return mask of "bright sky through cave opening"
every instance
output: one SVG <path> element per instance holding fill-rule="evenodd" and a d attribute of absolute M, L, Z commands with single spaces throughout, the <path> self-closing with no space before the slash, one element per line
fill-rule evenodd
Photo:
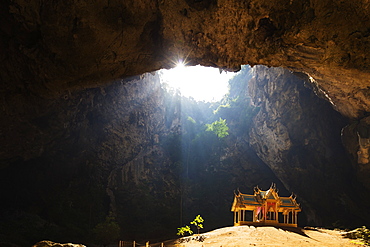
<path fill-rule="evenodd" d="M 233 77 L 235 73 L 229 72 L 222 72 L 221 75 L 218 68 L 204 67 L 199 65 L 195 66 L 187 66 L 180 62 L 177 64 L 175 68 L 168 70 L 163 69 L 160 73 L 161 82 L 168 84 L 168 86 L 179 90 L 183 96 L 187 97 L 191 97 L 198 101 L 213 102 L 221 100 L 224 95 L 228 92 L 228 81 Z"/>

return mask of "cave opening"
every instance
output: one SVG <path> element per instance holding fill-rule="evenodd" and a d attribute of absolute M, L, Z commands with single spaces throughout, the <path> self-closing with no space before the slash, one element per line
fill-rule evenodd
<path fill-rule="evenodd" d="M 166 70 L 162 68 L 159 72 L 162 84 L 180 92 L 184 96 L 193 98 L 197 101 L 214 102 L 220 101 L 228 92 L 228 81 L 237 73 L 223 71 L 217 68 L 200 66 L 201 65 L 193 66 L 188 66 L 180 61 L 173 69 Z"/>

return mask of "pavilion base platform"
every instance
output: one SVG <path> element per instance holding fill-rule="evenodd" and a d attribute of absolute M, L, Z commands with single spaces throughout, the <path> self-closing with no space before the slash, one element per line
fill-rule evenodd
<path fill-rule="evenodd" d="M 234 223 L 234 226 L 244 226 L 242 225 L 250 226 L 254 226 L 256 227 L 261 226 L 265 226 L 282 227 L 280 228 L 289 227 L 298 227 L 297 224 L 291 224 L 275 222 L 260 222 L 244 221 L 240 221 L 236 223 Z"/>

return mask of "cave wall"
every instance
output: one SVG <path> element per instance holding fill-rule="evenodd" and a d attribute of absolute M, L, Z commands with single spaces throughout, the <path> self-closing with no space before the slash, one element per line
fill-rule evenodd
<path fill-rule="evenodd" d="M 82 213 L 84 227 L 88 228 L 105 216 L 101 212 L 105 210 L 120 211 L 124 202 L 116 198 L 126 184 L 137 188 L 140 178 L 149 180 L 162 176 L 162 170 L 156 166 L 160 163 L 170 170 L 170 162 L 158 144 L 159 137 L 167 131 L 173 131 L 166 123 L 159 91 L 151 91 L 144 86 L 152 83 L 147 80 L 127 77 L 162 68 L 174 67 L 177 60 L 185 60 L 190 65 L 200 64 L 230 70 L 238 70 L 241 64 L 279 66 L 307 74 L 306 82 L 311 91 L 293 84 L 287 70 L 258 68 L 262 75 L 255 77 L 253 86 L 254 102 L 261 110 L 254 119 L 255 125 L 247 139 L 256 152 L 247 159 L 270 166 L 271 180 L 276 175 L 288 189 L 300 194 L 307 205 L 313 200 L 318 200 L 319 190 L 327 188 L 341 190 L 344 200 L 336 203 L 336 208 L 344 207 L 349 215 L 357 216 L 356 194 L 349 191 L 369 190 L 369 104 L 369 5 L 368 1 L 292 0 L 281 1 L 269 0 L 207 0 L 76 1 L 48 2 L 40 0 L 8 0 L 0 2 L 0 80 L 1 84 L 0 161 L 2 181 L 1 192 L 6 198 L 2 217 L 7 218 L 9 208 L 14 208 L 10 217 L 20 218 L 25 212 L 60 221 L 56 216 L 61 210 L 71 218 Z M 339 137 L 346 120 L 332 112 L 325 115 L 316 115 L 329 110 L 331 106 L 351 121 L 342 132 L 342 139 L 349 156 L 345 156 Z M 317 208 L 327 205 L 323 202 L 310 207 L 310 221 L 319 223 Z M 86 199 L 79 201 L 79 193 L 68 194 L 81 186 L 90 193 Z M 312 91 L 331 104 L 324 107 L 313 96 Z M 312 184 L 311 175 L 318 179 L 312 191 L 304 184 Z M 50 205 L 49 197 L 61 202 L 58 209 L 55 204 Z M 100 201 L 99 205 L 86 205 L 87 200 Z M 327 222 L 336 217 L 329 212 L 324 212 L 328 214 Z M 302 103 L 304 97 L 317 103 Z M 238 152 L 248 147 L 243 141 Z M 173 183 L 163 185 L 170 192 Z M 289 84 L 280 79 L 282 75 L 288 78 Z M 87 212 L 96 213 L 96 218 L 92 219 Z M 152 164 L 155 170 L 148 169 L 147 164 Z M 55 212 L 48 212 L 46 208 L 54 208 Z M 158 190 L 156 186 L 150 185 L 151 190 Z M 309 114 L 302 109 L 310 109 Z M 297 155 L 298 151 L 307 155 Z"/>
<path fill-rule="evenodd" d="M 248 140 L 259 157 L 266 163 L 282 182 L 289 191 L 294 191 L 300 198 L 307 216 L 308 224 L 332 226 L 336 224 L 349 225 L 360 224 L 355 219 L 369 220 L 368 215 L 360 215 L 359 212 L 363 212 L 362 204 L 358 198 L 360 192 L 368 195 L 369 191 L 363 182 L 352 163 L 353 156 L 350 156 L 341 140 L 341 133 L 343 128 L 348 128 L 349 120 L 333 110 L 332 105 L 324 99 L 317 96 L 314 91 L 314 86 L 308 77 L 302 74 L 297 74 L 281 68 L 269 68 L 262 66 L 255 66 L 253 70 L 254 77 L 249 81 L 249 90 L 254 105 L 259 108 L 258 114 L 254 117 Z M 339 212 L 344 213 L 338 217 Z"/>
<path fill-rule="evenodd" d="M 284 186 L 267 165 L 263 163 L 243 138 L 237 138 L 244 129 L 237 129 L 238 122 L 234 123 L 233 134 L 220 149 L 215 145 L 217 155 L 203 158 L 201 164 L 194 162 L 189 164 L 191 176 L 185 174 L 181 155 L 185 121 L 191 116 L 203 126 L 206 117 L 213 114 L 210 107 L 206 114 L 197 108 L 197 102 L 186 102 L 178 95 L 170 96 L 160 87 L 159 74 L 145 74 L 141 76 L 113 82 L 106 86 L 66 93 L 58 98 L 43 99 L 25 92 L 19 92 L 16 100 L 7 100 L 2 109 L 2 121 L 0 191 L 3 202 L 0 206 L 0 242 L 16 243 L 21 246 L 27 246 L 45 238 L 61 242 L 72 241 L 90 243 L 94 241 L 93 228 L 111 212 L 121 227 L 121 238 L 127 240 L 170 238 L 174 236 L 178 227 L 191 221 L 199 213 L 206 219 L 205 230 L 233 224 L 230 208 L 234 190 L 238 188 L 247 193 L 252 193 L 252 188 L 257 185 L 266 188 L 273 182 L 277 184 L 282 192 L 289 195 Z M 194 159 L 201 157 L 208 144 L 201 142 L 191 152 L 199 154 Z M 178 137 L 181 143 L 169 141 L 172 136 Z M 212 143 L 219 143 L 216 137 L 211 137 Z"/>
<path fill-rule="evenodd" d="M 370 180 L 369 182 L 370 169 L 369 150 L 370 152 L 369 140 L 370 136 L 369 135 L 370 124 L 369 117 L 365 117 L 358 120 L 351 121 L 351 123 L 344 128 L 342 132 L 342 141 L 344 144 L 348 153 L 349 153 L 351 158 L 351 162 L 355 171 L 357 175 L 357 179 L 367 188 L 370 188 Z"/>
<path fill-rule="evenodd" d="M 3 65 L 0 69 L 1 92 L 4 96 L 3 104 L 16 104 L 21 94 L 26 94 L 35 105 L 47 98 L 57 98 L 77 90 L 96 87 L 124 77 L 141 74 L 163 68 L 174 67 L 177 60 L 185 60 L 190 65 L 200 64 L 222 68 L 226 70 L 238 70 L 241 64 L 261 64 L 269 66 L 284 67 L 294 71 L 306 73 L 315 87 L 315 91 L 332 103 L 333 107 L 343 115 L 357 121 L 367 116 L 369 111 L 369 48 L 369 4 L 367 0 L 354 1 L 348 0 L 283 0 L 247 0 L 243 1 L 227 0 L 169 0 L 153 1 L 149 0 L 133 1 L 67 1 L 52 3 L 39 0 L 26 1 L 20 0 L 0 2 L 1 23 L 0 28 L 0 58 Z M 356 144 L 347 147 L 348 151 L 354 155 L 370 152 L 369 148 L 360 147 Z M 347 140 L 358 140 L 358 131 L 349 131 Z M 21 107 L 10 114 L 23 114 L 25 109 Z M 362 160 L 362 166 L 366 171 L 369 164 Z M 33 109 L 28 109 L 24 114 L 29 114 Z M 30 143 L 26 149 L 33 149 Z"/>
<path fill-rule="evenodd" d="M 37 100 L 38 96 L 20 92 L 17 99 L 3 105 L 1 173 L 1 193 L 5 202 L 1 206 L 3 229 L 2 241 L 30 244 L 44 238 L 51 238 L 57 241 L 91 241 L 91 231 L 109 212 L 113 213 L 122 229 L 121 237 L 125 239 L 143 239 L 173 236 L 177 227 L 188 222 L 197 214 L 201 214 L 207 220 L 206 229 L 211 229 L 232 224 L 232 216 L 229 211 L 233 190 L 238 189 L 245 193 L 252 193 L 252 188 L 257 185 L 266 190 L 273 181 L 277 184 L 281 194 L 287 196 L 292 192 L 296 193 L 304 211 L 300 219 L 301 224 L 332 226 L 355 226 L 368 222 L 364 201 L 357 191 L 368 195 L 368 190 L 353 162 L 354 158 L 346 153 L 341 141 L 340 130 L 350 122 L 334 110 L 330 103 L 315 94 L 316 85 L 304 74 L 296 74 L 281 68 L 269 68 L 256 65 L 250 72 L 246 71 L 238 88 L 232 88 L 230 96 L 236 101 L 238 108 L 219 110 L 214 118 L 222 117 L 228 119 L 231 134 L 218 146 L 212 146 L 216 154 L 191 167 L 192 176 L 185 176 L 180 159 L 173 158 L 178 144 L 166 141 L 170 135 L 184 137 L 183 125 L 188 116 L 205 123 L 200 113 L 185 107 L 184 100 L 179 95 L 169 96 L 160 88 L 158 74 L 148 74 L 114 82 L 104 87 L 98 87 L 69 93 L 54 99 Z M 200 158 L 195 153 L 209 148 L 201 143 L 192 152 L 195 160 Z M 366 128 L 361 131 L 361 137 L 366 138 Z"/>
<path fill-rule="evenodd" d="M 103 221 L 110 210 L 115 216 L 135 214 L 130 211 L 117 212 L 115 189 L 123 184 L 115 184 L 114 173 L 124 167 L 126 174 L 121 174 L 136 186 L 139 181 L 154 179 L 170 183 L 159 188 L 150 188 L 151 193 L 153 189 L 163 195 L 174 180 L 170 174 L 163 179 L 163 170 L 170 171 L 168 159 L 158 144 L 158 136 L 171 129 L 166 127 L 164 115 L 163 94 L 159 84 L 158 76 L 144 75 L 143 76 L 115 82 L 105 87 L 99 87 L 67 94 L 55 99 L 47 99 L 36 101 L 34 96 L 27 94 L 18 94 L 18 100 L 3 106 L 2 132 L 1 185 L 0 193 L 2 197 L 1 214 L 1 242 L 11 242 L 27 246 L 44 238 L 51 238 L 61 241 L 95 241 L 91 231 L 95 225 Z M 122 226 L 132 223 L 125 221 Z M 133 198 L 127 196 L 126 201 Z M 168 209 L 172 204 L 166 204 Z M 155 193 L 156 200 L 160 199 Z"/>

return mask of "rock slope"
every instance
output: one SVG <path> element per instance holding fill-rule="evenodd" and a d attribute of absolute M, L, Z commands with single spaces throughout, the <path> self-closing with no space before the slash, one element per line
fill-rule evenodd
<path fill-rule="evenodd" d="M 237 70 L 241 64 L 279 66 L 307 73 L 317 85 L 320 92 L 344 115 L 353 118 L 363 117 L 369 110 L 369 51 L 370 6 L 367 0 L 352 1 L 348 0 L 244 0 L 186 0 L 94 1 L 79 1 L 75 0 L 52 3 L 36 0 L 27 0 L 2 1 L 0 8 L 2 21 L 0 27 L 1 37 L 0 42 L 2 67 L 0 72 L 4 90 L 16 92 L 23 89 L 44 97 L 63 94 L 67 90 L 96 86 L 123 77 L 174 66 L 178 59 L 182 59 L 191 65 L 198 64 L 223 68 L 230 70 Z"/>

